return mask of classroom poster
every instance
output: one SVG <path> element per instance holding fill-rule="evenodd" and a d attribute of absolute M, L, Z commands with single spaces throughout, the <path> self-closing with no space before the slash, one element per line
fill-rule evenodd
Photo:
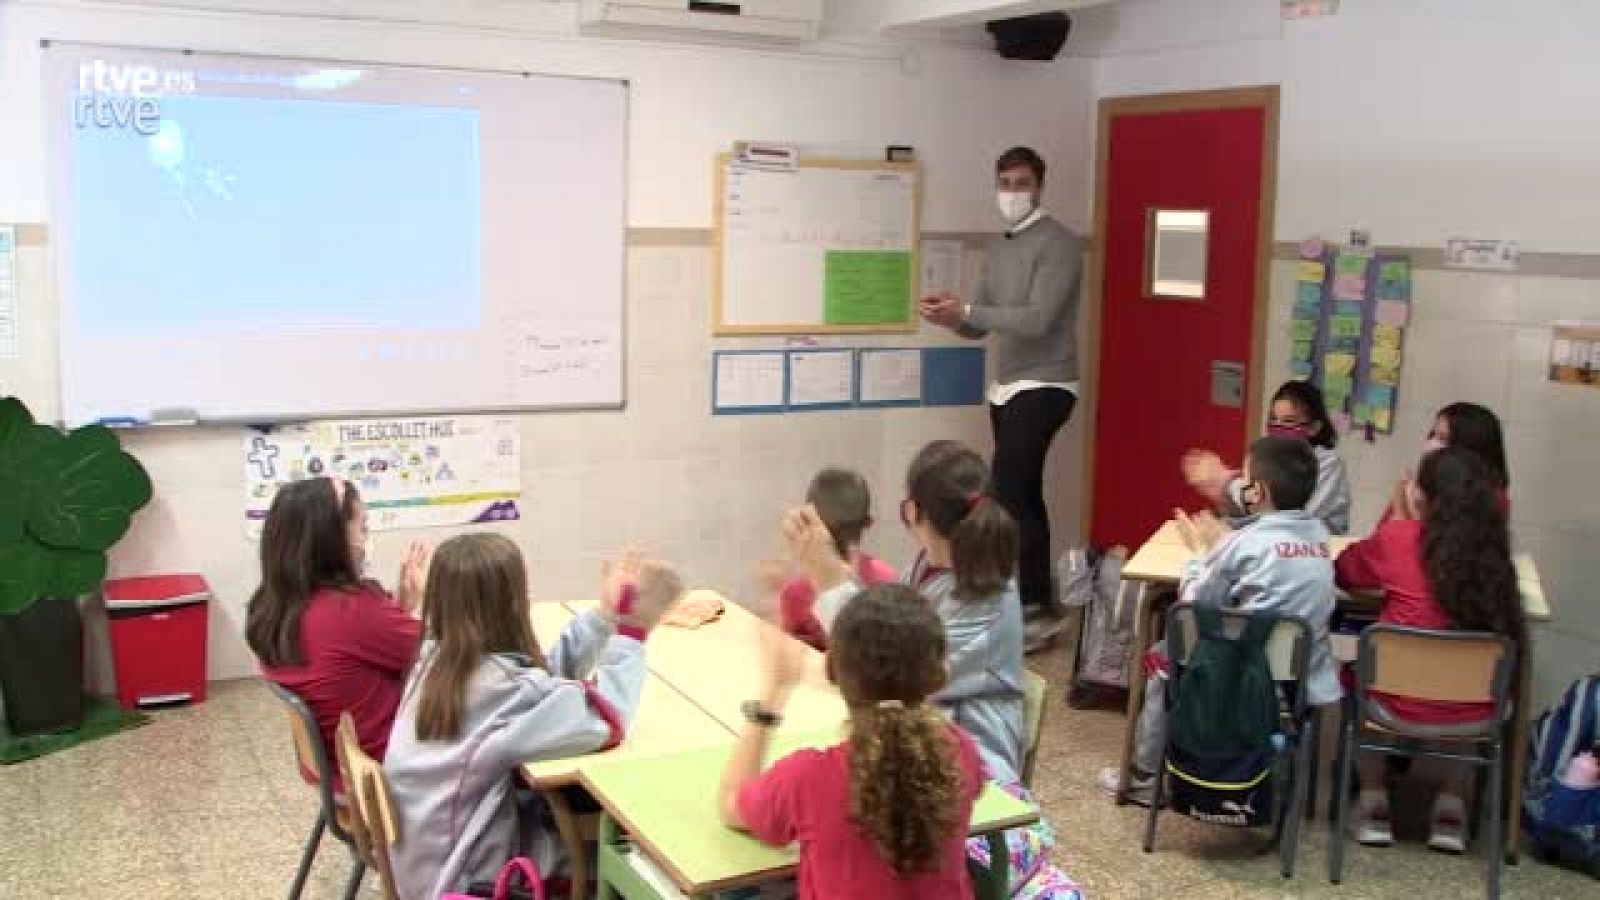
<path fill-rule="evenodd" d="M 1571 321 L 1561 321 L 1553 324 L 1548 374 L 1548 379 L 1553 382 L 1568 384 L 1600 385 L 1600 323 L 1590 323 Z"/>
<path fill-rule="evenodd" d="M 279 485 L 309 477 L 338 476 L 357 485 L 366 503 L 371 530 L 394 530 L 520 519 L 520 434 L 516 419 L 484 416 L 450 416 L 383 419 L 317 421 L 274 428 L 269 432 L 247 431 L 243 440 L 246 528 L 251 539 L 257 538 Z"/>

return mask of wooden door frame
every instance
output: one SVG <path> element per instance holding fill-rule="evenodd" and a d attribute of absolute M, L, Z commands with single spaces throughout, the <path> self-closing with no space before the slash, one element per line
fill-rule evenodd
<path fill-rule="evenodd" d="M 1100 378 L 1100 347 L 1107 234 L 1108 172 L 1111 120 L 1119 115 L 1257 107 L 1265 111 L 1257 241 L 1256 285 L 1250 356 L 1246 389 L 1246 444 L 1256 432 L 1262 404 L 1262 380 L 1270 294 L 1278 156 L 1280 87 L 1276 84 L 1227 89 L 1101 98 L 1098 105 L 1096 144 L 1093 248 L 1088 269 L 1089 289 L 1083 293 L 1087 338 L 1080 390 L 1086 425 L 1082 482 L 1082 537 L 1087 542 L 1092 531 Z"/>

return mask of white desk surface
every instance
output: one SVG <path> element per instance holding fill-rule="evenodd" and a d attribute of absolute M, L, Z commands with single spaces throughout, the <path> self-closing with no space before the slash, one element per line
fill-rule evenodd
<path fill-rule="evenodd" d="M 759 629 L 766 626 L 761 619 L 736 603 L 728 601 L 721 619 L 692 629 L 663 625 L 652 632 L 646 646 L 646 659 L 651 672 L 666 682 L 735 735 L 745 725 L 740 705 L 756 696 L 761 675 Z M 779 731 L 814 732 L 843 725 L 849 715 L 840 693 L 826 678 L 822 654 L 807 647 L 808 661 L 805 676 L 795 689 L 784 711 L 784 722 Z"/>
<path fill-rule="evenodd" d="M 734 734 L 655 672 L 646 675 L 639 707 L 621 745 L 608 751 L 563 759 L 539 761 L 524 766 L 525 773 L 539 785 L 577 784 L 579 769 L 584 763 L 599 759 L 648 758 L 685 751 L 732 744 Z M 532 616 L 536 635 L 542 647 L 551 647 L 574 613 L 558 602 L 533 603 Z"/>
<path fill-rule="evenodd" d="M 1192 556 L 1179 537 L 1176 522 L 1168 520 L 1127 562 L 1122 573 L 1124 579 L 1159 584 L 1172 584 L 1180 581 L 1185 567 Z M 1552 615 L 1534 559 L 1528 553 L 1519 553 L 1514 556 L 1526 617 L 1536 621 L 1548 621 Z M 1357 540 L 1349 537 L 1334 537 L 1332 543 L 1336 555 Z"/>

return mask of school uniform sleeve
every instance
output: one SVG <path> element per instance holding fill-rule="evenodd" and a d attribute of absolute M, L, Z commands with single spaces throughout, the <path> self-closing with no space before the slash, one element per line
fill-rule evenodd
<path fill-rule="evenodd" d="M 1335 582 L 1341 589 L 1357 591 L 1382 588 L 1381 568 L 1386 554 L 1384 526 L 1380 525 L 1379 529 L 1367 538 L 1346 547 L 1334 561 Z"/>
<path fill-rule="evenodd" d="M 821 592 L 817 596 L 814 610 L 817 619 L 820 623 L 824 632 L 831 633 L 834 621 L 839 613 L 848 602 L 864 590 L 863 585 L 852 579 Z"/>
<path fill-rule="evenodd" d="M 404 676 L 415 662 L 421 642 L 421 622 L 385 593 L 375 592 L 368 598 L 363 598 L 356 620 L 349 627 L 349 640 L 345 643 L 350 655 L 361 662 L 398 677 Z"/>
<path fill-rule="evenodd" d="M 1349 479 L 1342 459 L 1332 450 L 1325 448 L 1315 448 L 1318 465 L 1318 477 L 1314 491 L 1305 508 L 1310 515 L 1323 521 L 1331 534 L 1344 535 L 1349 532 L 1351 500 Z"/>
<path fill-rule="evenodd" d="M 1080 276 L 1082 251 L 1077 239 L 1050 243 L 1042 253 L 1034 270 L 1026 299 L 1022 304 L 1005 306 L 973 304 L 966 322 L 973 329 L 984 332 L 995 331 L 1015 336 L 1035 338 L 1044 336 L 1060 318 L 1063 308 L 1077 295 L 1074 289 Z"/>
<path fill-rule="evenodd" d="M 1014 594 L 1007 592 L 991 604 L 963 603 L 958 613 L 945 619 L 947 639 L 950 645 L 947 661 L 949 676 L 947 683 L 936 696 L 939 701 L 946 703 L 994 693 L 998 689 L 1021 688 L 1021 649 L 1024 639 L 1020 605 Z M 1015 610 L 1009 609 L 1008 604 L 1017 605 Z"/>
<path fill-rule="evenodd" d="M 615 636 L 606 641 L 592 680 L 584 681 L 562 678 L 535 668 L 516 672 L 516 692 L 498 709 L 499 727 L 485 738 L 483 753 L 506 769 L 534 760 L 564 758 L 608 749 L 620 743 L 637 708 L 646 672 L 642 643 L 631 638 Z"/>
<path fill-rule="evenodd" d="M 558 677 L 573 679 L 586 678 L 594 668 L 607 641 L 614 634 L 614 625 L 596 610 L 588 610 L 573 618 L 562 631 L 554 647 L 547 651 L 546 655 L 550 673 Z"/>
<path fill-rule="evenodd" d="M 804 799 L 813 780 L 812 773 L 824 760 L 823 754 L 814 750 L 801 750 L 784 757 L 760 775 L 741 786 L 736 798 L 736 807 L 739 819 L 755 839 L 772 846 L 785 846 L 798 839 L 804 813 Z"/>
<path fill-rule="evenodd" d="M 1233 596 L 1238 579 L 1236 572 L 1243 531 L 1233 531 L 1224 537 L 1212 551 L 1203 558 L 1190 563 L 1180 584 L 1180 595 L 1182 600 L 1198 606 L 1227 607 L 1233 605 Z"/>

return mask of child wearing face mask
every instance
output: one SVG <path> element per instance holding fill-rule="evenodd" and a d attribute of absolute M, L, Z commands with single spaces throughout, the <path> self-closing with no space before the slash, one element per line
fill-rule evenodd
<path fill-rule="evenodd" d="M 1300 438 L 1267 436 L 1252 443 L 1245 466 L 1239 495 L 1254 516 L 1235 531 L 1208 511 L 1191 517 L 1181 510 L 1175 511 L 1185 545 L 1193 555 L 1180 586 L 1181 599 L 1194 605 L 1272 611 L 1305 618 L 1312 627 L 1307 695 L 1310 705 L 1319 706 L 1334 703 L 1342 696 L 1328 638 L 1329 623 L 1334 610 L 1334 569 L 1328 529 L 1308 508 L 1318 482 L 1317 459 L 1310 445 Z M 1163 697 L 1170 664 L 1159 642 L 1146 658 L 1147 691 L 1137 727 L 1132 779 L 1126 794 L 1136 802 L 1148 802 L 1160 754 L 1167 708 Z M 1117 794 L 1121 785 L 1117 770 L 1102 769 L 1097 782 L 1106 793 Z"/>
<path fill-rule="evenodd" d="M 1424 456 L 1444 447 L 1458 447 L 1471 453 L 1486 465 L 1496 492 L 1500 513 L 1510 516 L 1509 476 L 1501 424 L 1497 416 L 1487 408 L 1474 403 L 1458 402 L 1447 405 L 1438 411 L 1425 442 Z M 1409 500 L 1414 495 L 1415 479 L 1409 472 L 1397 486 L 1394 497 L 1380 524 L 1391 519 L 1418 519 L 1419 511 Z"/>
<path fill-rule="evenodd" d="M 341 479 L 315 478 L 282 486 L 270 507 L 260 542 L 261 582 L 247 605 L 246 638 L 266 678 L 295 693 L 313 711 L 332 760 L 334 735 L 341 713 L 351 711 L 363 750 L 376 759 L 383 759 L 406 676 L 417 656 L 422 628 L 415 614 L 421 603 L 430 555 L 425 545 L 412 543 L 402 564 L 395 597 L 364 575 L 367 537 L 366 511 L 357 488 Z"/>
<path fill-rule="evenodd" d="M 1329 416 L 1321 391 L 1308 381 L 1290 380 L 1282 385 L 1273 396 L 1266 431 L 1269 436 L 1300 440 L 1310 444 L 1317 463 L 1317 476 L 1314 491 L 1305 506 L 1306 511 L 1323 522 L 1332 535 L 1345 535 L 1349 531 L 1351 502 L 1349 481 L 1343 461 L 1335 451 L 1339 435 Z M 1182 462 L 1184 477 L 1190 486 L 1214 503 L 1219 513 L 1231 519 L 1250 515 L 1242 495 L 1245 481 L 1237 471 L 1228 468 L 1214 451 L 1195 449 L 1186 454 Z"/>

